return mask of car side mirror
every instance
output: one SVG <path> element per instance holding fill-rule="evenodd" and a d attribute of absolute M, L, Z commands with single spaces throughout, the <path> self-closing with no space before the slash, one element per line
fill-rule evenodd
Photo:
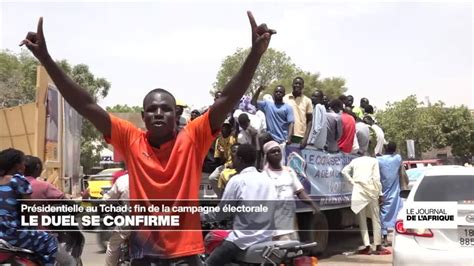
<path fill-rule="evenodd" d="M 409 194 L 410 194 L 410 190 L 401 190 L 399 195 L 400 195 L 401 198 L 406 199 L 407 199 Z"/>

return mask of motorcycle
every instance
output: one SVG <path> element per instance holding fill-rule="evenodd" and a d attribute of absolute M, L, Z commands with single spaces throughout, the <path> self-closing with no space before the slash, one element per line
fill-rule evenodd
<path fill-rule="evenodd" d="M 117 264 L 118 265 L 120 266 L 131 265 L 131 261 L 130 257 L 128 241 L 127 241 L 123 243 L 122 243 L 120 247 L 121 254 Z"/>
<path fill-rule="evenodd" d="M 308 243 L 302 243 L 298 241 L 289 240 L 287 241 L 271 241 L 255 244 L 248 248 L 243 255 L 235 260 L 232 265 L 278 265 L 283 264 L 291 266 L 292 265 L 316 265 L 316 259 L 307 256 L 312 248 L 318 245 L 316 242 Z"/>
<path fill-rule="evenodd" d="M 83 266 L 81 257 L 85 241 L 84 237 L 80 231 L 68 231 L 66 232 L 58 232 L 56 236 L 58 240 L 58 252 L 56 255 L 56 261 L 55 265 L 70 265 Z M 13 246 L 3 239 L 0 239 L 0 265 L 9 265 L 34 266 L 38 266 L 42 265 L 41 261 L 37 254 L 30 250 Z"/>
<path fill-rule="evenodd" d="M 32 251 L 27 249 L 16 247 L 10 244 L 6 241 L 0 238 L 0 265 L 17 265 L 36 266 L 40 266 L 41 264 L 39 257 Z"/>
<path fill-rule="evenodd" d="M 231 265 L 278 265 L 283 264 L 291 266 L 292 265 L 316 265 L 312 262 L 317 259 L 309 256 L 313 247 L 317 246 L 317 242 L 306 243 L 302 243 L 298 241 L 290 240 L 284 241 L 269 241 L 256 244 L 249 247 L 243 255 L 235 260 Z M 203 236 L 206 249 L 206 254 L 201 255 L 201 259 L 204 265 L 212 250 L 220 244 L 226 237 L 232 227 L 232 220 L 225 220 L 221 222 L 208 222 L 202 221 Z"/>

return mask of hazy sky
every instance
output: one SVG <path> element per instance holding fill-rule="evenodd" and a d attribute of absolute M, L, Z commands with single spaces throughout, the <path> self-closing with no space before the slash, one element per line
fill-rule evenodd
<path fill-rule="evenodd" d="M 283 51 L 303 70 L 320 73 L 322 77 L 339 76 L 345 78 L 349 93 L 355 96 L 357 105 L 361 97 L 368 97 L 373 104 L 380 108 L 388 101 L 398 100 L 415 93 L 422 101 L 427 95 L 433 103 L 439 99 L 450 105 L 468 105 L 474 109 L 474 95 L 472 83 L 472 55 L 473 20 L 471 3 L 337 3 L 281 1 L 252 3 L 244 1 L 226 3 L 203 1 L 196 3 L 185 1 L 176 2 L 163 1 L 156 3 L 145 2 L 137 3 L 0 3 L 0 48 L 20 52 L 18 45 L 28 31 L 36 31 L 38 16 L 44 16 L 44 30 L 50 54 L 56 59 L 65 59 L 74 64 L 85 63 L 96 76 L 103 77 L 112 83 L 110 95 L 100 103 L 105 106 L 117 104 L 139 105 L 147 91 L 159 87 L 168 89 L 177 97 L 192 105 L 203 106 L 213 101 L 208 92 L 211 88 L 223 59 L 234 52 L 237 47 L 248 47 L 250 43 L 250 28 L 245 10 L 252 10 L 258 23 L 265 22 L 279 32 L 271 41 L 270 47 Z"/>

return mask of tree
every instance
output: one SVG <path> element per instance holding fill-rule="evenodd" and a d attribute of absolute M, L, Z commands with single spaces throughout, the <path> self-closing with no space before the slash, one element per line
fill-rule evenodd
<path fill-rule="evenodd" d="M 345 79 L 344 79 L 340 77 L 332 77 L 330 78 L 326 78 L 324 79 L 316 85 L 316 88 L 322 90 L 324 94 L 328 96 L 328 98 L 333 99 L 337 98 L 341 95 L 346 93 L 347 89 L 347 87 L 345 87 Z"/>
<path fill-rule="evenodd" d="M 20 54 L 16 55 L 8 51 L 0 52 L 0 107 L 10 107 L 35 101 L 36 89 L 36 68 L 38 64 L 37 60 L 26 50 L 22 50 Z M 88 65 L 82 64 L 71 66 L 65 59 L 57 62 L 62 69 L 76 82 L 78 83 L 90 93 L 96 101 L 107 96 L 111 85 L 106 79 L 95 77 L 90 71 Z M 81 164 L 86 171 L 94 166 L 99 164 L 100 160 L 100 152 L 104 145 L 101 135 L 90 122 L 84 119 L 81 138 Z M 98 141 L 103 144 L 97 146 Z"/>
<path fill-rule="evenodd" d="M 469 162 L 474 155 L 474 120 L 471 115 L 469 109 L 464 106 L 459 107 L 443 108 L 443 111 L 437 114 L 437 119 L 439 123 L 443 137 L 447 146 L 451 146 L 451 151 L 453 155 L 459 158 L 462 163 Z"/>
<path fill-rule="evenodd" d="M 330 97 L 336 97 L 343 93 L 347 90 L 344 79 L 336 77 L 319 80 L 321 74 L 304 71 L 296 66 L 286 54 L 286 53 L 269 48 L 262 58 L 249 88 L 248 94 L 253 96 L 258 87 L 263 86 L 266 88 L 261 94 L 273 94 L 274 88 L 278 85 L 283 85 L 287 93 L 291 92 L 293 79 L 298 76 L 302 77 L 305 82 L 305 87 L 304 94 L 310 96 L 316 89 L 320 89 Z M 213 95 L 216 91 L 224 89 L 224 87 L 237 72 L 240 68 L 251 49 L 246 49 L 238 48 L 235 53 L 225 58 L 217 75 L 213 88 L 210 92 Z"/>
<path fill-rule="evenodd" d="M 260 85 L 266 87 L 277 80 L 288 78 L 294 76 L 296 66 L 291 62 L 291 58 L 284 53 L 271 48 L 266 51 L 266 52 L 262 58 L 251 83 L 249 89 L 250 94 L 253 95 Z M 250 49 L 246 49 L 238 48 L 236 52 L 232 55 L 228 56 L 225 58 L 217 75 L 216 81 L 213 85 L 214 89 L 210 91 L 212 95 L 217 91 L 222 89 L 238 71 L 249 53 Z"/>
<path fill-rule="evenodd" d="M 28 103 L 33 102 L 35 99 L 36 94 L 35 90 L 36 82 L 36 71 L 37 61 L 24 49 L 18 56 L 8 51 L 0 52 L 0 108 L 11 107 Z"/>
<path fill-rule="evenodd" d="M 469 111 L 466 107 L 445 107 L 444 103 L 440 102 L 426 105 L 422 102 L 418 102 L 416 95 L 411 95 L 401 101 L 392 103 L 387 103 L 387 108 L 377 113 L 376 116 L 379 123 L 385 132 L 387 140 L 396 142 L 402 154 L 407 156 L 406 144 L 406 140 L 411 139 L 415 140 L 415 149 L 417 157 L 421 157 L 421 154 L 433 148 L 442 148 L 451 146 L 453 155 L 465 162 L 474 155 L 474 146 L 473 142 L 474 134 L 474 123 Z"/>
<path fill-rule="evenodd" d="M 110 107 L 106 107 L 106 111 L 108 112 L 117 113 L 142 113 L 140 112 L 144 109 L 142 107 L 138 106 L 133 106 L 123 105 L 117 104 L 117 105 Z"/>

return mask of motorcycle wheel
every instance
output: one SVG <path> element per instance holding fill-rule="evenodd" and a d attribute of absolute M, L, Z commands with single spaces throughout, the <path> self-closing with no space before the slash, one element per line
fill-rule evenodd
<path fill-rule="evenodd" d="M 109 240 L 112 235 L 113 232 L 111 231 L 100 231 L 102 232 L 98 232 L 98 234 L 97 238 L 99 246 L 104 250 L 102 251 L 106 251 L 108 243 Z"/>

